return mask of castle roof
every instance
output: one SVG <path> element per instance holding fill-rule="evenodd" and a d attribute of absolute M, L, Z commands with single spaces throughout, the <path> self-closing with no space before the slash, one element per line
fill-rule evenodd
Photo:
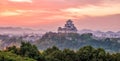
<path fill-rule="evenodd" d="M 73 22 L 70 18 L 67 22 Z"/>

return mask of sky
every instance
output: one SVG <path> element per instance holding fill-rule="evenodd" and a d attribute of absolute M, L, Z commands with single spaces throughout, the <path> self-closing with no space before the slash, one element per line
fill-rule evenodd
<path fill-rule="evenodd" d="M 58 27 L 63 26 L 68 19 L 72 19 L 73 20 L 75 25 L 78 29 L 78 30 L 85 29 L 97 30 L 106 31 L 120 31 L 120 0 L 0 0 L 0 27 L 27 27 L 31 28 L 42 29 L 46 30 L 53 31 L 57 30 Z"/>

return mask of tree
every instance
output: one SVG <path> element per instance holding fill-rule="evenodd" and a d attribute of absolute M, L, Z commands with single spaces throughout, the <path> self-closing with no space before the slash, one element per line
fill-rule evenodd
<path fill-rule="evenodd" d="M 86 40 L 92 39 L 90 38 L 94 35 L 91 33 L 86 33 L 81 35 L 81 39 Z"/>
<path fill-rule="evenodd" d="M 76 53 L 72 50 L 68 49 L 64 49 L 63 52 L 64 56 L 64 60 L 67 61 L 76 61 L 77 59 Z"/>
<path fill-rule="evenodd" d="M 36 60 L 26 57 L 22 57 L 18 55 L 14 54 L 10 52 L 2 52 L 4 51 L 0 52 L 0 61 L 36 61 Z"/>
<path fill-rule="evenodd" d="M 62 51 L 58 50 L 60 51 L 55 51 L 50 54 L 46 56 L 46 61 L 64 61 L 64 53 L 63 55 Z"/>
<path fill-rule="evenodd" d="M 89 61 L 93 59 L 93 52 L 96 50 L 92 47 L 90 46 L 86 46 L 82 48 L 81 48 L 77 51 L 78 59 L 78 61 Z"/>
<path fill-rule="evenodd" d="M 32 58 L 39 61 L 43 61 L 45 59 L 43 57 L 35 45 L 32 45 L 28 42 L 24 43 L 26 42 L 22 42 L 20 48 L 20 55 L 26 57 Z"/>
<path fill-rule="evenodd" d="M 54 52 L 55 51 L 59 51 L 59 49 L 55 46 L 51 47 L 53 48 L 47 48 L 43 53 L 44 56 L 48 55 Z"/>
<path fill-rule="evenodd" d="M 19 52 L 19 48 L 15 47 L 17 46 L 13 46 L 11 47 L 7 47 L 6 50 L 7 51 L 17 54 L 21 53 Z"/>

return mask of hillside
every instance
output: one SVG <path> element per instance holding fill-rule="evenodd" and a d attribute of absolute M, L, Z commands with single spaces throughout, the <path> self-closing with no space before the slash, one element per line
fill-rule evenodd
<path fill-rule="evenodd" d="M 107 38 L 101 39 L 94 37 L 93 37 L 92 33 L 80 34 L 82 35 L 75 33 L 67 33 L 69 34 L 61 33 L 55 33 L 49 32 L 45 34 L 44 34 L 41 39 L 36 42 L 36 46 L 37 45 L 39 49 L 45 49 L 49 47 L 54 46 L 54 45 L 60 48 L 61 49 L 67 48 L 74 49 L 75 50 L 80 48 L 81 47 L 88 45 L 90 45 L 96 48 L 100 48 L 99 47 L 103 48 L 107 51 L 112 52 L 120 52 L 120 43 L 117 42 L 120 40 L 120 38 Z"/>
<path fill-rule="evenodd" d="M 62 33 L 58 33 L 48 32 L 46 33 L 45 34 L 41 36 L 37 36 L 33 37 L 33 36 L 28 37 L 24 36 L 20 37 L 18 36 L 10 37 L 5 35 L 1 35 L 0 38 L 1 39 L 0 42 L 1 42 L 0 45 L 0 49 L 4 49 L 6 47 L 14 45 L 19 47 L 21 42 L 21 41 L 28 42 L 29 42 L 36 45 L 37 46 L 39 50 L 45 50 L 47 48 L 54 46 L 54 45 L 60 48 L 61 49 L 68 48 L 76 50 L 80 48 L 81 47 L 88 45 L 93 46 L 95 48 L 99 48 L 99 47 L 103 48 L 107 51 L 112 52 L 120 52 L 120 42 L 119 44 L 120 38 L 102 38 L 96 37 L 91 33 L 77 34 L 79 33 L 67 33 L 69 34 Z M 29 40 L 29 38 L 32 39 L 34 39 L 34 41 Z"/>

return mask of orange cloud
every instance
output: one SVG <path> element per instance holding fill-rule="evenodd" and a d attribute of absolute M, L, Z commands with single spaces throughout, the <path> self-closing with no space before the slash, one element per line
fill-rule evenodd
<path fill-rule="evenodd" d="M 92 16 L 105 16 L 109 15 L 120 14 L 120 7 L 119 9 L 120 5 L 120 4 L 118 5 L 119 4 L 115 5 L 116 4 L 109 6 L 89 6 L 81 8 L 77 7 L 79 8 L 72 8 L 62 9 L 62 11 L 72 15 L 79 16 L 85 16 L 83 15 Z"/>
<path fill-rule="evenodd" d="M 3 17 L 8 16 L 34 16 L 41 15 L 50 14 L 51 12 L 52 11 L 42 10 L 26 10 L 14 9 L 7 9 L 9 10 L 4 10 L 0 11 L 0 16 L 5 16 Z"/>
<path fill-rule="evenodd" d="M 1 16 L 12 16 L 21 15 L 21 13 L 20 12 L 8 11 L 3 11 L 5 12 L 1 12 L 0 15 Z"/>
<path fill-rule="evenodd" d="M 32 3 L 32 0 L 9 0 L 7 1 L 16 2 L 23 2 Z"/>

